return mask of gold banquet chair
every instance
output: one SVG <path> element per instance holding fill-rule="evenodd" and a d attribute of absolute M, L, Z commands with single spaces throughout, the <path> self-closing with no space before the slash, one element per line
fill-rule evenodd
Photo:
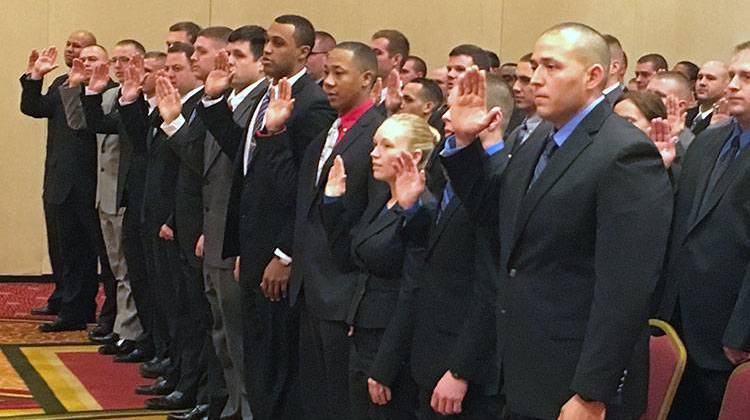
<path fill-rule="evenodd" d="M 664 334 L 660 336 L 651 336 L 649 343 L 650 354 L 649 371 L 648 397 L 647 408 L 639 420 L 665 420 L 668 415 L 676 392 L 685 369 L 687 358 L 687 353 L 684 345 L 673 327 L 663 320 L 649 319 L 649 326 L 661 330 Z"/>

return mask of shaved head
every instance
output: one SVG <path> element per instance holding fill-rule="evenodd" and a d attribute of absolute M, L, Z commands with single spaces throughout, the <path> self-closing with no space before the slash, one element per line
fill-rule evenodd
<path fill-rule="evenodd" d="M 83 47 L 97 44 L 97 40 L 93 33 L 89 31 L 83 30 L 72 32 L 69 38 L 76 38 L 81 41 Z"/>
<path fill-rule="evenodd" d="M 608 69 L 610 64 L 610 50 L 606 41 L 602 35 L 594 29 L 586 25 L 578 23 L 562 23 L 551 28 L 544 32 L 540 38 L 553 37 L 562 38 L 567 46 L 577 60 L 586 67 L 594 65 L 601 65 L 604 69 Z"/>

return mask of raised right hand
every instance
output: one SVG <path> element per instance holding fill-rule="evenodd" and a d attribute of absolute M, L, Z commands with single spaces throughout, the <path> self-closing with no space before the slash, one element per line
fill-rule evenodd
<path fill-rule="evenodd" d="M 328 174 L 327 182 L 325 188 L 324 194 L 329 197 L 340 197 L 344 195 L 346 191 L 346 174 L 343 160 L 339 154 L 334 159 L 333 164 Z"/>
<path fill-rule="evenodd" d="M 68 87 L 74 88 L 80 86 L 86 79 L 85 70 L 84 65 L 82 60 L 78 58 L 74 58 L 70 70 L 68 74 Z"/>
<path fill-rule="evenodd" d="M 651 124 L 647 131 L 647 135 L 657 148 L 662 157 L 665 168 L 669 168 L 673 162 L 676 156 L 676 145 L 679 137 L 672 135 L 672 129 L 668 120 L 660 118 L 655 118 L 651 120 Z"/>
<path fill-rule="evenodd" d="M 479 71 L 475 65 L 459 77 L 457 92 L 453 103 L 450 108 L 452 126 L 458 146 L 466 146 L 475 140 L 480 132 L 486 129 L 501 111 L 499 107 L 495 107 L 488 111 L 486 107 L 486 80 L 484 71 Z"/>
<path fill-rule="evenodd" d="M 35 62 L 31 72 L 31 78 L 35 80 L 41 80 L 44 76 L 58 67 L 55 63 L 57 58 L 57 52 L 56 47 L 52 46 L 44 49 Z"/>
<path fill-rule="evenodd" d="M 124 78 L 121 84 L 121 96 L 124 101 L 130 103 L 136 101 L 138 97 L 141 93 L 143 77 L 143 68 L 133 63 L 135 61 L 135 57 L 131 60 L 131 64 L 125 69 Z M 139 55 L 135 56 L 139 58 Z"/>
<path fill-rule="evenodd" d="M 393 69 L 388 76 L 386 86 L 385 107 L 388 115 L 392 115 L 396 113 L 400 110 L 403 101 L 403 97 L 401 89 L 401 82 L 398 70 Z"/>
<path fill-rule="evenodd" d="M 231 72 L 226 51 L 222 51 L 216 56 L 214 70 L 209 73 L 205 82 L 204 91 L 207 96 L 212 98 L 216 98 L 229 88 L 233 76 L 233 72 Z"/>
<path fill-rule="evenodd" d="M 286 78 L 282 78 L 277 84 L 275 94 L 271 93 L 271 95 L 265 117 L 265 127 L 267 132 L 271 134 L 281 131 L 292 112 L 295 99 L 292 96 L 292 86 Z"/>
<path fill-rule="evenodd" d="M 406 210 L 415 205 L 419 199 L 425 188 L 425 175 L 424 171 L 420 171 L 417 166 L 417 162 L 409 152 L 402 151 L 396 160 L 395 164 L 396 176 L 396 198 L 400 207 Z"/>
<path fill-rule="evenodd" d="M 32 72 L 34 68 L 36 62 L 39 57 L 39 53 L 36 49 L 32 49 L 27 62 L 27 66 L 25 72 L 25 74 L 30 75 Z"/>
<path fill-rule="evenodd" d="M 97 94 L 102 93 L 106 88 L 109 82 L 109 64 L 105 62 L 106 63 L 97 63 L 94 68 L 91 75 L 87 88 L 91 91 Z"/>
<path fill-rule="evenodd" d="M 175 120 L 180 114 L 182 110 L 182 105 L 179 93 L 172 85 L 168 78 L 159 75 L 156 82 L 156 92 L 158 108 L 160 114 L 164 122 L 168 124 Z"/>

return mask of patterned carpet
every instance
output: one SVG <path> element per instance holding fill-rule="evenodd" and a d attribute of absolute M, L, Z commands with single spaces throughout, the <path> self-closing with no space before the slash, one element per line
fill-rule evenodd
<path fill-rule="evenodd" d="M 163 413 L 143 409 L 145 397 L 134 394 L 135 385 L 151 383 L 138 375 L 137 364 L 114 363 L 111 357 L 98 354 L 97 347 L 88 341 L 86 331 L 80 331 L 42 334 L 38 330 L 38 325 L 44 321 L 31 319 L 28 314 L 31 307 L 43 305 L 52 289 L 53 284 L 13 283 L 0 283 L 0 364 L 0 418 L 27 419 L 144 419 L 153 420 L 166 418 Z"/>

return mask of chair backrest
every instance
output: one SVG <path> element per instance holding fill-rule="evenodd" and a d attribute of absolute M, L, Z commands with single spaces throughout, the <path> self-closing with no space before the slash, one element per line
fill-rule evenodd
<path fill-rule="evenodd" d="M 735 368 L 730 377 L 725 391 L 719 416 L 719 420 L 741 420 L 750 418 L 750 362 L 745 362 Z"/>
<path fill-rule="evenodd" d="M 649 370 L 648 399 L 646 411 L 641 416 L 640 420 L 663 420 L 667 418 L 676 392 L 686 365 L 687 355 L 685 347 L 673 327 L 661 320 L 651 319 L 648 324 L 653 328 L 661 330 L 664 334 L 660 336 L 651 336 L 649 344 Z"/>

